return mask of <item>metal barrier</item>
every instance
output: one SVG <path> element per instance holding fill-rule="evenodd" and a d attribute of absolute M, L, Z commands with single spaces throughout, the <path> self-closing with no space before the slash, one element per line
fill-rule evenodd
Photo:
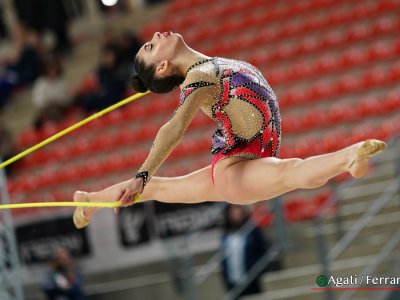
<path fill-rule="evenodd" d="M 24 296 L 20 276 L 20 266 L 17 251 L 16 240 L 14 232 L 14 227 L 10 210 L 2 210 L 0 213 L 0 299 L 9 300 L 23 300 Z M 4 169 L 0 169 L 0 203 L 5 204 L 9 204 L 9 197 L 6 182 Z"/>
<path fill-rule="evenodd" d="M 395 248 L 400 242 L 400 230 L 398 230 L 386 243 L 382 248 L 378 254 L 371 261 L 371 263 L 364 268 L 359 275 L 359 279 L 362 275 L 367 274 L 371 274 L 383 261 Z M 348 300 L 353 296 L 356 291 L 354 290 L 348 290 L 343 293 L 339 299 L 340 300 Z"/>
<path fill-rule="evenodd" d="M 171 258 L 175 257 L 178 252 L 185 261 L 184 265 L 187 269 L 183 271 L 185 280 L 184 280 L 186 287 L 181 288 L 187 299 L 198 300 L 197 288 L 204 284 L 210 276 L 218 270 L 221 265 L 223 260 L 232 255 L 232 252 L 228 252 L 223 255 L 221 248 L 194 274 L 192 270 L 190 246 L 208 224 L 203 224 L 203 226 L 198 228 L 194 228 L 193 231 L 184 238 L 185 243 L 181 244 L 178 251 L 174 251 L 170 245 L 166 247 Z M 288 244 L 286 236 L 285 227 L 281 206 L 281 199 L 277 198 L 268 202 L 273 204 L 273 208 L 275 219 L 275 227 L 277 239 L 277 246 L 272 248 L 266 253 L 259 260 L 249 272 L 243 278 L 242 283 L 227 293 L 223 299 L 232 299 L 239 295 L 257 275 L 260 271 L 264 269 L 280 254 L 288 249 Z M 246 235 L 252 231 L 257 226 L 252 220 L 248 220 L 239 230 L 240 234 Z M 225 209 L 228 203 L 219 203 L 221 209 Z"/>
<path fill-rule="evenodd" d="M 400 186 L 400 182 L 395 179 L 390 186 L 386 189 L 382 195 L 375 200 L 375 201 L 368 209 L 353 226 L 349 232 L 335 245 L 327 255 L 327 260 L 331 261 L 335 260 L 351 243 L 355 238 L 368 224 L 373 218 L 393 197 L 396 193 Z"/>
<path fill-rule="evenodd" d="M 228 291 L 223 298 L 223 300 L 227 300 L 236 299 L 247 287 L 257 276 L 259 274 L 280 254 L 280 250 L 278 247 L 274 247 L 263 255 L 254 266 L 250 269 L 248 273 L 243 276 L 241 280 L 243 282 L 239 285 L 235 286 L 232 290 Z"/>
<path fill-rule="evenodd" d="M 331 197 L 321 208 L 315 220 L 315 226 L 318 251 L 320 258 L 322 273 L 328 277 L 331 275 L 330 266 L 335 259 L 342 253 L 385 205 L 397 194 L 400 189 L 400 177 L 394 179 L 387 189 L 380 195 L 343 237 L 339 238 L 339 240 L 329 252 L 327 251 L 323 221 L 326 211 L 339 203 L 339 196 L 343 191 L 353 186 L 356 182 L 355 180 L 345 184 L 338 190 Z M 391 244 L 395 243 L 393 241 L 389 243 L 377 254 L 376 258 L 380 260 L 379 264 L 383 259 L 386 252 L 394 246 Z M 336 213 L 336 222 L 337 232 L 341 237 L 342 230 L 340 214 L 339 212 L 340 206 L 338 206 L 339 208 Z M 327 300 L 332 300 L 336 299 L 333 289 L 326 289 L 325 294 Z M 347 300 L 351 297 L 350 293 L 346 293 L 348 298 L 339 298 L 342 300 Z M 397 141 L 397 137 L 388 144 L 392 145 Z M 393 238 L 396 243 L 398 238 L 396 234 Z M 372 266 L 376 267 L 375 262 Z"/>
<path fill-rule="evenodd" d="M 192 263 L 192 259 L 190 245 L 187 241 L 192 242 L 202 231 L 202 227 L 193 228 L 193 232 L 184 237 L 181 243 L 174 245 L 166 240 L 165 244 L 165 248 L 170 259 L 170 275 L 174 278 L 179 277 L 181 281 L 177 287 L 186 299 L 201 299 L 197 292 L 198 287 L 204 283 L 219 267 L 223 258 L 219 250 L 208 263 L 196 269 Z M 93 296 L 114 292 L 155 285 L 162 283 L 171 282 L 171 276 L 169 278 L 167 272 L 145 275 L 97 284 L 91 284 L 85 287 L 88 296 Z M 264 255 L 243 279 L 242 285 L 239 286 L 225 295 L 225 299 L 230 299 L 247 287 L 248 283 L 257 275 L 259 271 L 266 267 L 275 257 L 281 253 L 279 247 L 274 247 Z M 245 234 L 254 228 L 254 223 L 250 221 L 245 224 L 240 230 Z M 222 208 L 226 207 L 228 203 L 216 203 L 216 205 Z M 181 259 L 179 262 L 177 256 Z"/>
<path fill-rule="evenodd" d="M 224 202 L 219 202 L 212 205 L 217 207 L 213 215 L 208 218 L 209 222 L 191 226 L 188 231 L 189 231 L 183 238 L 180 243 L 173 243 L 168 240 L 162 240 L 167 254 L 169 258 L 170 274 L 171 272 L 173 278 L 177 280 L 176 284 L 177 288 L 182 294 L 186 296 L 186 299 L 194 300 L 198 300 L 197 289 L 197 283 L 194 277 L 195 275 L 193 270 L 192 253 L 190 246 L 208 226 L 216 221 L 220 216 L 221 212 L 225 209 L 228 204 Z"/>

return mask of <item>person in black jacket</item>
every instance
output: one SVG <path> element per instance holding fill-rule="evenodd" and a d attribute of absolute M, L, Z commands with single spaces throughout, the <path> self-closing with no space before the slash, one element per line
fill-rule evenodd
<path fill-rule="evenodd" d="M 110 46 L 106 46 L 101 50 L 100 63 L 95 74 L 98 88 L 96 91 L 81 95 L 77 101 L 81 104 L 86 112 L 91 113 L 105 108 L 115 103 L 122 97 L 124 92 L 126 89 L 126 82 L 117 64 L 117 54 L 115 49 Z"/>
<path fill-rule="evenodd" d="M 59 55 L 69 54 L 72 50 L 72 43 L 70 38 L 68 25 L 69 19 L 63 0 L 14 0 L 14 6 L 18 20 L 27 28 L 36 32 L 41 35 L 47 30 L 54 34 L 56 42 L 55 41 L 54 51 Z"/>
<path fill-rule="evenodd" d="M 71 255 L 67 249 L 63 248 L 58 248 L 55 252 L 53 260 L 49 263 L 49 268 L 46 272 L 42 284 L 42 288 L 47 300 L 84 300 L 85 298 L 82 286 L 83 284 L 83 276 L 76 266 Z"/>
<path fill-rule="evenodd" d="M 72 43 L 70 37 L 68 25 L 69 19 L 66 9 L 64 5 L 64 1 L 60 0 L 40 0 L 40 15 L 42 19 L 43 24 L 43 28 L 48 30 L 54 34 L 56 38 L 56 42 L 54 50 L 58 55 L 68 54 L 72 52 Z"/>
<path fill-rule="evenodd" d="M 35 31 L 28 31 L 21 47 L 19 47 L 18 52 L 11 61 L 6 61 L 4 68 L 1 73 L 0 78 L 0 110 L 6 105 L 12 92 L 17 88 L 33 83 L 40 74 L 41 74 L 42 68 L 41 46 L 39 37 Z"/>
<path fill-rule="evenodd" d="M 9 31 L 5 21 L 4 12 L 4 4 L 2 0 L 0 0 L 0 40 L 9 38 Z"/>
<path fill-rule="evenodd" d="M 242 227 L 249 219 L 249 215 L 245 207 L 237 205 L 229 205 L 226 210 L 225 215 L 225 225 L 221 248 L 223 252 L 224 258 L 222 265 L 222 271 L 223 279 L 227 289 L 230 290 L 242 283 L 246 275 L 251 269 L 268 250 L 270 246 L 259 227 L 254 227 L 250 232 L 246 232 L 246 225 L 243 229 Z M 260 272 L 249 284 L 242 292 L 237 299 L 241 296 L 255 294 L 262 292 L 260 278 L 262 274 Z"/>

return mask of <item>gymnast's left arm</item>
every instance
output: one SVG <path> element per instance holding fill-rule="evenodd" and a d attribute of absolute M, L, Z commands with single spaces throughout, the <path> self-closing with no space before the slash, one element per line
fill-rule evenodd
<path fill-rule="evenodd" d="M 181 92 L 180 99 L 180 104 L 169 121 L 160 128 L 153 143 L 149 154 L 145 161 L 137 173 L 135 178 L 133 179 L 132 188 L 127 189 L 120 199 L 123 205 L 127 205 L 131 204 L 132 195 L 142 192 L 144 187 L 165 160 L 182 139 L 187 128 L 205 100 L 210 93 L 209 89 L 212 89 L 213 83 L 201 81 L 203 82 L 192 82 L 184 85 Z"/>

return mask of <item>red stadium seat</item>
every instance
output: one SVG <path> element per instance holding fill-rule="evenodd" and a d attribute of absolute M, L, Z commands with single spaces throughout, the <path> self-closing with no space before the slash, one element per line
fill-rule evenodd
<path fill-rule="evenodd" d="M 349 29 L 346 33 L 345 40 L 346 41 L 349 43 L 353 43 L 359 40 L 365 39 L 366 38 L 371 35 L 371 27 L 365 24 L 359 24 L 354 27 Z"/>
<path fill-rule="evenodd" d="M 388 77 L 385 72 L 381 69 L 374 69 L 370 71 L 366 73 L 365 73 L 362 79 L 362 83 L 365 88 L 367 88 L 371 86 L 381 85 L 385 85 Z"/>
<path fill-rule="evenodd" d="M 316 147 L 318 146 L 318 142 L 315 138 L 311 137 L 303 137 L 295 146 L 295 157 L 304 158 L 310 156 L 319 152 Z"/>
<path fill-rule="evenodd" d="M 394 91 L 388 94 L 384 100 L 383 101 L 382 106 L 384 107 L 385 111 L 389 113 L 398 110 L 400 110 L 400 90 L 396 91 Z"/>
<path fill-rule="evenodd" d="M 335 84 L 335 94 L 338 95 L 342 95 L 346 93 L 350 93 L 358 90 L 360 86 L 360 81 L 350 75 L 349 75 L 339 79 Z"/>
<path fill-rule="evenodd" d="M 399 55 L 400 53 L 400 38 L 396 39 L 393 42 L 394 51 L 394 55 Z"/>
<path fill-rule="evenodd" d="M 286 81 L 286 72 L 282 70 L 275 70 L 266 75 L 268 78 L 269 83 L 273 86 L 279 84 L 281 84 Z"/>
<path fill-rule="evenodd" d="M 346 135 L 345 134 L 344 132 L 340 130 L 341 131 L 336 130 L 338 131 L 333 131 L 331 132 L 323 138 L 322 144 L 325 151 L 323 152 L 330 152 L 338 150 L 342 145 Z"/>
<path fill-rule="evenodd" d="M 315 65 L 315 69 L 316 75 L 330 72 L 337 68 L 337 60 L 331 55 L 327 56 L 324 56 L 320 59 L 316 61 Z"/>
<path fill-rule="evenodd" d="M 400 63 L 399 63 L 392 65 L 388 71 L 388 79 L 392 82 L 396 82 L 400 80 Z"/>
<path fill-rule="evenodd" d="M 353 113 L 352 108 L 351 106 L 345 103 L 346 104 L 341 104 L 332 106 L 329 110 L 328 113 L 329 122 L 332 124 L 336 124 L 341 122 L 346 121 L 351 117 Z"/>
<path fill-rule="evenodd" d="M 361 118 L 365 118 L 371 115 L 376 115 L 381 113 L 384 112 L 384 107 L 382 104 L 382 100 L 379 100 L 375 98 L 369 97 L 371 98 L 366 98 L 359 102 L 357 107 L 356 110 L 357 115 Z"/>
<path fill-rule="evenodd" d="M 265 204 L 260 204 L 262 205 L 256 205 L 251 212 L 251 218 L 255 224 L 256 224 L 260 227 L 266 227 L 272 224 L 274 220 L 274 217 L 270 210 L 267 208 Z"/>
<path fill-rule="evenodd" d="M 364 124 L 364 125 L 358 127 L 354 129 L 351 135 L 352 139 L 352 143 L 354 143 L 362 141 L 369 138 L 373 138 L 375 133 L 374 127 L 372 125 L 368 124 Z"/>
<path fill-rule="evenodd" d="M 306 97 L 305 97 L 309 102 L 314 101 L 318 101 L 322 99 L 323 98 L 327 98 L 332 97 L 335 91 L 334 88 L 331 83 L 327 83 L 326 81 L 321 81 L 319 82 L 318 82 L 312 86 L 306 91 L 305 90 Z"/>
<path fill-rule="evenodd" d="M 284 133 L 289 132 L 293 132 L 297 130 L 299 128 L 298 123 L 299 123 L 297 118 L 296 117 L 292 117 L 286 116 L 288 117 L 285 117 L 283 122 L 282 123 L 282 130 Z"/>
<path fill-rule="evenodd" d="M 296 48 L 293 52 L 297 54 L 298 55 L 300 55 L 316 51 L 318 44 L 316 38 L 308 38 L 301 40 L 297 45 L 297 50 Z"/>
<path fill-rule="evenodd" d="M 373 45 L 368 49 L 368 58 L 372 61 L 373 61 L 384 58 L 389 58 L 392 54 L 392 49 L 389 47 L 384 43 L 377 43 Z"/>
<path fill-rule="evenodd" d="M 383 131 L 387 133 L 389 137 L 393 135 L 398 135 L 398 133 L 400 130 L 400 122 L 397 117 L 397 119 L 392 119 L 386 120 L 382 123 L 381 128 Z"/>
<path fill-rule="evenodd" d="M 384 140 L 388 140 L 390 138 L 391 134 L 391 132 L 386 128 L 382 126 L 383 127 L 376 128 L 375 130 L 375 134 L 374 134 L 377 139 Z"/>
<path fill-rule="evenodd" d="M 373 34 L 376 35 L 385 34 L 383 33 L 391 32 L 398 29 L 398 19 L 390 18 L 380 18 L 374 25 L 372 29 Z"/>
<path fill-rule="evenodd" d="M 324 212 L 327 213 L 334 213 L 336 209 L 336 205 L 333 205 L 328 208 L 329 207 L 324 206 L 325 205 L 326 202 L 329 201 L 331 194 L 330 192 L 321 192 L 323 193 L 316 194 L 312 200 L 308 208 L 307 214 L 306 218 L 311 219 L 315 218 L 320 211 L 324 207 Z"/>
<path fill-rule="evenodd" d="M 289 106 L 296 104 L 301 104 L 307 101 L 307 97 L 306 93 L 302 90 L 298 89 L 292 89 L 294 90 L 289 90 L 282 98 L 282 103 L 283 101 L 284 105 Z"/>
<path fill-rule="evenodd" d="M 307 113 L 303 116 L 302 120 L 302 124 L 299 126 L 304 130 L 308 130 L 312 128 L 324 127 L 327 125 L 327 121 L 326 114 L 319 109 L 311 109 L 307 111 Z"/>
<path fill-rule="evenodd" d="M 102 122 L 103 126 L 109 126 L 118 124 L 123 122 L 124 120 L 123 113 L 120 111 L 122 110 L 116 110 L 114 111 L 109 113 L 102 117 Z"/>
<path fill-rule="evenodd" d="M 345 69 L 353 67 L 360 64 L 364 63 L 366 59 L 366 55 L 365 52 L 361 51 L 358 49 L 351 49 L 343 54 L 340 58 L 340 60 L 338 63 L 341 67 Z"/>
<path fill-rule="evenodd" d="M 24 148 L 35 143 L 39 140 L 39 134 L 36 130 L 32 129 L 30 130 L 29 130 L 20 135 L 18 146 L 20 148 Z"/>
<path fill-rule="evenodd" d="M 313 72 L 314 71 L 312 67 L 309 63 L 300 62 L 292 67 L 289 71 L 286 77 L 287 78 L 283 77 L 284 81 L 289 80 L 295 80 L 301 78 L 310 76 Z"/>
<path fill-rule="evenodd" d="M 332 32 L 330 32 L 323 37 L 322 36 L 321 46 L 325 49 L 330 49 L 331 47 L 335 47 L 343 43 L 343 36 L 340 32 L 336 31 Z"/>
<path fill-rule="evenodd" d="M 295 198 L 297 199 L 293 199 L 287 200 L 284 204 L 284 217 L 286 221 L 290 222 L 294 222 L 308 220 L 314 218 L 317 211 L 315 207 L 312 199 L 307 200 L 303 198 Z"/>
<path fill-rule="evenodd" d="M 92 150 L 91 146 L 91 142 L 89 142 L 87 138 L 83 137 L 77 139 L 74 144 L 69 147 L 71 155 L 72 156 L 78 156 L 87 154 Z"/>

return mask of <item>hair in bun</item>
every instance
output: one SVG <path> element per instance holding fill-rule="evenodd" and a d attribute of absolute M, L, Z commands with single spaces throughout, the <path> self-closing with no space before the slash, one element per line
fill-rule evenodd
<path fill-rule="evenodd" d="M 134 63 L 135 74 L 133 76 L 131 80 L 131 84 L 133 88 L 138 92 L 145 92 L 148 90 L 155 93 L 166 93 L 174 89 L 179 86 L 183 82 L 185 78 L 176 74 L 165 77 L 160 78 L 155 76 L 156 69 L 156 65 L 147 65 L 140 59 L 136 57 Z"/>
<path fill-rule="evenodd" d="M 131 85 L 134 90 L 141 93 L 144 93 L 148 91 L 148 89 L 140 78 L 138 74 L 133 74 L 132 78 L 131 79 Z"/>

